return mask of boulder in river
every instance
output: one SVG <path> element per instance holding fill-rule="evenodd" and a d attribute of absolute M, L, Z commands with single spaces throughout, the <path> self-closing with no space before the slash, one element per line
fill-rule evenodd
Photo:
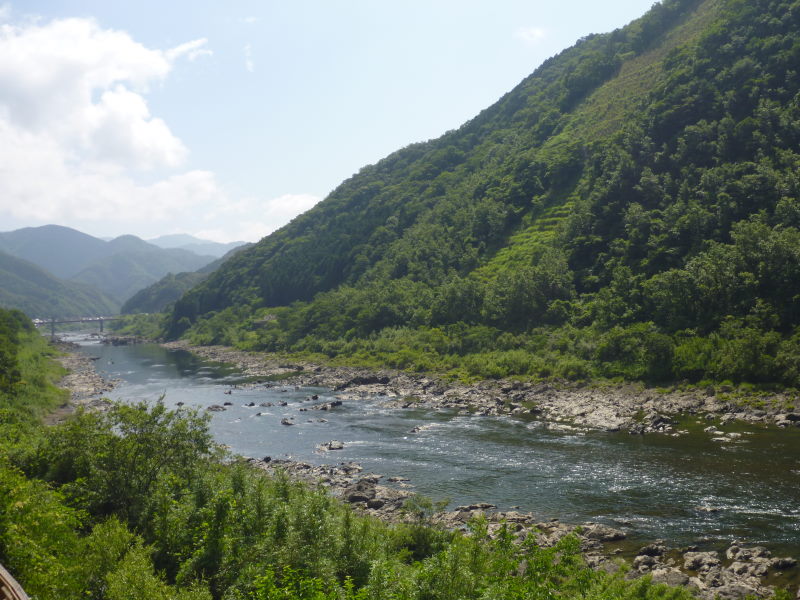
<path fill-rule="evenodd" d="M 314 410 L 328 411 L 334 408 L 342 405 L 342 400 L 334 400 L 334 401 L 312 406 L 311 408 Z"/>
<path fill-rule="evenodd" d="M 376 493 L 377 495 L 375 480 L 371 478 L 362 478 L 354 484 L 344 489 L 343 496 L 347 502 L 352 503 L 367 502 L 376 498 Z"/>
<path fill-rule="evenodd" d="M 341 450 L 345 447 L 342 441 L 336 440 L 331 440 L 331 441 L 320 444 L 317 448 L 324 451 L 333 450 Z"/>
<path fill-rule="evenodd" d="M 717 552 L 688 552 L 684 554 L 684 568 L 691 571 L 698 571 L 707 570 L 713 567 L 719 566 L 720 562 Z"/>
<path fill-rule="evenodd" d="M 797 567 L 798 563 L 796 559 L 789 557 L 781 557 L 779 558 L 775 558 L 770 561 L 770 566 L 775 569 L 780 571 L 789 569 Z"/>
<path fill-rule="evenodd" d="M 745 561 L 757 558 L 769 558 L 771 554 L 768 549 L 762 546 L 744 547 L 740 546 L 737 544 L 733 544 L 726 552 L 726 558 L 738 561 Z"/>
<path fill-rule="evenodd" d="M 774 420 L 775 424 L 779 427 L 785 428 L 791 426 L 800 426 L 800 413 L 787 413 L 783 414 L 779 414 L 775 415 Z"/>
<path fill-rule="evenodd" d="M 686 586 L 689 582 L 689 577 L 677 569 L 666 567 L 661 567 L 651 571 L 651 575 L 653 583 L 660 583 L 675 587 Z"/>
<path fill-rule="evenodd" d="M 657 541 L 640 548 L 638 555 L 652 556 L 650 557 L 662 556 L 666 551 L 666 547 L 661 541 Z"/>
<path fill-rule="evenodd" d="M 622 531 L 611 527 L 594 523 L 586 525 L 583 530 L 582 535 L 588 539 L 595 540 L 602 542 L 608 542 L 622 540 L 626 538 L 626 534 Z"/>

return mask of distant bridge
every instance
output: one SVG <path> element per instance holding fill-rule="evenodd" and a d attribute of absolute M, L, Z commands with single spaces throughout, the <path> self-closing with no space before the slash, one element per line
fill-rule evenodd
<path fill-rule="evenodd" d="M 102 334 L 104 330 L 104 322 L 123 319 L 121 316 L 99 316 L 97 317 L 83 317 L 60 319 L 53 318 L 49 319 L 33 319 L 33 322 L 37 328 L 43 326 L 50 324 L 51 337 L 55 337 L 55 324 L 72 323 L 99 323 L 99 330 Z"/>

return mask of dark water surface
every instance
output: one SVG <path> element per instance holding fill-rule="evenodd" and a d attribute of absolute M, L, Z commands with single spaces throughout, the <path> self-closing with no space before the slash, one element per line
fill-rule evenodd
<path fill-rule="evenodd" d="M 289 458 L 314 463 L 360 462 L 366 471 L 410 478 L 416 491 L 436 499 L 450 498 L 453 505 L 486 501 L 505 509 L 517 506 L 543 519 L 558 518 L 566 522 L 600 521 L 628 530 L 634 540 L 664 539 L 672 546 L 696 544 L 716 548 L 734 540 L 767 545 L 775 551 L 800 557 L 800 431 L 741 425 L 721 429 L 744 434 L 733 443 L 714 442 L 693 419 L 682 425 L 691 433 L 677 438 L 660 435 L 633 436 L 626 433 L 581 433 L 552 431 L 538 421 L 513 417 L 463 416 L 451 411 L 383 408 L 379 399 L 346 402 L 335 410 L 299 412 L 300 408 L 335 398 L 333 391 L 286 386 L 234 389 L 231 395 L 224 394 L 238 378 L 231 366 L 203 361 L 184 351 L 169 351 L 154 344 L 116 347 L 85 343 L 82 350 L 95 357 L 98 370 L 111 378 L 124 380 L 108 397 L 125 401 L 156 400 L 163 394 L 168 407 L 180 402 L 200 408 L 231 401 L 225 412 L 212 413 L 211 429 L 216 439 L 243 456 Z M 345 443 L 342 451 L 316 453 L 316 445 L 335 439 Z M 281 418 L 294 418 L 295 427 L 281 425 Z M 321 396 L 316 403 L 306 400 L 312 393 Z M 257 406 L 264 401 L 276 404 L 269 408 Z M 420 425 L 423 429 L 413 435 L 409 430 Z"/>

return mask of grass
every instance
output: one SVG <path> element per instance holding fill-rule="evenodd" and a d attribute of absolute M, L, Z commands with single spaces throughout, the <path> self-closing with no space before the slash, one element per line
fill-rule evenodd
<path fill-rule="evenodd" d="M 37 421 L 69 399 L 69 392 L 57 387 L 58 381 L 66 374 L 66 370 L 53 359 L 59 355 L 58 351 L 48 343 L 47 339 L 35 331 L 21 333 L 21 346 L 17 357 L 22 379 L 15 387 L 15 394 L 8 396 L 0 396 L 0 405 L 24 420 L 30 422 Z"/>
<path fill-rule="evenodd" d="M 581 104 L 564 130 L 548 142 L 545 147 L 552 145 L 557 146 L 569 140 L 572 144 L 576 139 L 586 144 L 605 138 L 619 131 L 646 98 L 647 94 L 662 81 L 663 74 L 661 63 L 672 50 L 681 46 L 694 43 L 704 31 L 708 29 L 720 13 L 716 8 L 722 0 L 705 0 L 678 26 L 670 29 L 662 43 L 654 45 L 653 49 L 624 61 L 617 76 L 602 85 Z"/>
<path fill-rule="evenodd" d="M 489 279 L 495 277 L 500 273 L 508 271 L 521 266 L 532 264 L 532 259 L 543 251 L 556 237 L 559 225 L 570 215 L 574 203 L 568 201 L 562 204 L 545 209 L 540 217 L 534 218 L 532 223 L 523 225 L 520 231 L 511 236 L 504 247 L 491 258 L 488 263 L 477 269 L 474 273 L 481 279 Z"/>

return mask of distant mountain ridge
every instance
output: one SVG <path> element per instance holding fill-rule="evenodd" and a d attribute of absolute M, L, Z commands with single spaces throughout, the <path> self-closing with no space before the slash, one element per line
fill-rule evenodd
<path fill-rule="evenodd" d="M 153 313 L 162 312 L 170 305 L 177 301 L 184 293 L 203 281 L 229 259 L 252 245 L 248 243 L 235 247 L 220 258 L 194 272 L 169 273 L 161 279 L 147 287 L 140 290 L 126 301 L 119 311 L 124 314 L 141 313 Z"/>
<path fill-rule="evenodd" d="M 46 226 L 24 228 L 8 232 L 0 232 L 0 249 L 8 253 L 40 266 L 59 278 L 70 278 L 106 254 L 110 243 L 73 229 L 56 225 L 44 225 Z"/>
<path fill-rule="evenodd" d="M 36 265 L 48 271 L 57 278 L 88 284 L 114 299 L 119 305 L 139 290 L 151 284 L 170 272 L 194 271 L 213 261 L 215 257 L 211 255 L 199 255 L 189 250 L 174 248 L 161 248 L 132 235 L 123 235 L 107 242 L 71 228 L 55 225 L 41 226 L 0 233 L 0 250 Z"/>
<path fill-rule="evenodd" d="M 248 242 L 238 241 L 226 243 L 220 243 L 195 237 L 187 234 L 170 234 L 147 240 L 150 243 L 166 249 L 171 248 L 178 248 L 194 252 L 201 255 L 210 255 L 218 258 L 222 257 L 235 248 L 245 245 Z"/>
<path fill-rule="evenodd" d="M 80 283 L 61 280 L 42 268 L 32 263 L 0 251 L 0 307 L 19 309 L 32 318 L 58 318 L 82 316 L 100 316 L 116 314 L 120 306 L 113 299 L 88 285 Z"/>

